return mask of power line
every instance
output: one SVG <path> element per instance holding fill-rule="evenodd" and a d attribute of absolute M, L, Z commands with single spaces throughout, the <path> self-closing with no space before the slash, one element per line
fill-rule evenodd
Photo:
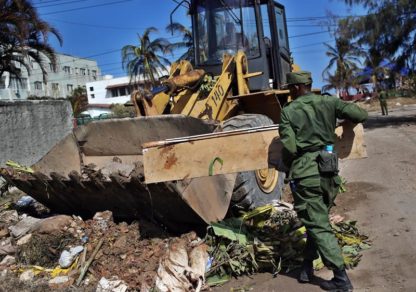
<path fill-rule="evenodd" d="M 43 6 L 40 3 L 36 5 L 41 5 L 41 6 L 33 6 L 38 9 L 41 8 L 51 7 L 63 5 L 74 3 L 89 1 L 90 0 L 72 0 L 74 1 L 62 2 L 61 2 L 53 4 L 43 5 Z"/>
<path fill-rule="evenodd" d="M 51 15 L 55 14 L 62 13 L 79 10 L 87 9 L 92 8 L 105 6 L 117 4 L 121 3 L 130 2 L 134 0 L 123 0 L 121 1 L 109 2 L 107 3 L 99 4 L 88 6 L 81 7 L 69 9 L 58 11 L 47 13 L 41 15 Z"/>
<path fill-rule="evenodd" d="M 304 37 L 314 35 L 325 33 L 330 33 L 327 31 L 322 31 L 320 32 L 315 32 L 303 34 L 290 36 L 288 37 L 291 38 Z"/>
<path fill-rule="evenodd" d="M 291 48 L 292 50 L 300 48 L 308 47 L 317 45 L 321 45 L 327 42 L 331 42 L 336 41 L 332 39 L 332 40 L 323 41 L 314 43 L 308 44 L 303 45 Z"/>

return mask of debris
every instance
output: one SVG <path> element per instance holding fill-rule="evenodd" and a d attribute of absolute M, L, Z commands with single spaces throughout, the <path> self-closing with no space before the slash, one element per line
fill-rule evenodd
<path fill-rule="evenodd" d="M 345 220 L 346 219 L 342 216 L 335 214 L 337 215 L 330 215 L 330 223 L 333 224 L 337 224 Z"/>
<path fill-rule="evenodd" d="M 0 228 L 0 239 L 8 236 L 9 234 L 8 228 L 5 226 L 1 227 Z"/>
<path fill-rule="evenodd" d="M 19 221 L 19 217 L 17 211 L 13 210 L 8 210 L 0 213 L 0 223 L 7 224 L 14 224 L 18 222 Z"/>
<path fill-rule="evenodd" d="M 36 266 L 40 266 L 46 268 L 54 268 L 57 266 L 60 255 L 63 250 L 68 246 L 78 244 L 77 239 L 68 233 L 60 233 L 49 234 L 45 234 L 33 233 L 29 241 L 25 244 L 18 247 L 17 256 L 18 262 L 24 265 Z"/>
<path fill-rule="evenodd" d="M 97 287 L 96 292 L 123 292 L 127 291 L 128 287 L 125 282 L 121 280 L 117 277 L 113 277 L 109 280 L 103 277 L 102 277 L 99 282 Z"/>
<path fill-rule="evenodd" d="M 59 260 L 59 264 L 61 268 L 67 268 L 71 266 L 75 259 L 84 249 L 84 247 L 82 246 L 75 246 L 77 247 L 70 248 L 70 250 L 69 251 L 65 250 L 62 252 Z"/>
<path fill-rule="evenodd" d="M 29 167 L 24 166 L 17 163 L 13 161 L 10 160 L 6 162 L 6 165 L 12 168 L 16 171 L 20 173 L 34 173 L 33 169 L 32 169 Z"/>
<path fill-rule="evenodd" d="M 200 291 L 205 284 L 205 276 L 204 278 L 205 269 L 208 259 L 207 247 L 204 243 L 192 249 L 188 246 L 189 242 L 185 237 L 172 240 L 168 247 L 168 251 L 161 261 L 157 272 L 156 283 L 156 289 L 162 292 L 173 291 Z M 195 235 L 189 234 L 192 236 L 197 236 Z"/>
<path fill-rule="evenodd" d="M 0 263 L 0 266 L 8 266 L 12 265 L 16 263 L 16 261 L 15 257 L 8 255 L 7 256 L 6 255 Z"/>
<path fill-rule="evenodd" d="M 301 224 L 291 205 L 283 205 L 277 204 L 264 206 L 247 213 L 239 219 L 231 218 L 211 225 L 208 230 L 206 241 L 209 245 L 209 254 L 212 258 L 212 262 L 206 274 L 208 278 L 207 282 L 209 286 L 222 284 L 232 277 L 247 274 L 252 274 L 258 271 L 269 271 L 277 274 L 282 269 L 289 271 L 300 266 L 302 262 L 303 251 L 306 241 L 306 229 Z M 348 268 L 354 268 L 360 260 L 362 250 L 370 247 L 368 238 L 358 232 L 354 221 L 342 221 L 342 216 L 333 216 L 333 221 L 337 223 L 332 225 L 337 238 L 343 251 L 344 259 Z M 322 261 L 318 260 L 314 264 L 315 269 L 323 267 Z"/>
<path fill-rule="evenodd" d="M 28 281 L 32 281 L 35 276 L 35 273 L 31 270 L 27 270 L 25 271 L 20 275 L 19 279 L 24 282 Z"/>
<path fill-rule="evenodd" d="M 0 256 L 12 254 L 16 252 L 16 248 L 12 245 L 11 238 L 8 238 L 4 240 L 0 243 Z"/>
<path fill-rule="evenodd" d="M 22 197 L 16 202 L 16 206 L 20 208 L 24 208 L 28 207 L 34 203 L 35 201 L 36 200 L 31 197 L 26 195 Z"/>
<path fill-rule="evenodd" d="M 102 212 L 98 212 L 94 215 L 93 219 L 96 223 L 100 227 L 102 231 L 104 231 L 108 229 L 108 223 L 111 221 L 113 221 L 113 216 L 111 211 L 106 211 Z"/>
<path fill-rule="evenodd" d="M 17 246 L 20 246 L 28 243 L 32 237 L 32 234 L 26 234 L 26 235 L 20 238 L 16 243 Z"/>
<path fill-rule="evenodd" d="M 70 225 L 72 221 L 72 217 L 64 215 L 57 215 L 59 216 L 48 217 L 50 218 L 43 219 L 37 223 L 35 227 L 34 225 L 33 231 L 35 231 L 39 233 L 52 234 L 56 232 L 62 232 L 63 228 Z"/>
<path fill-rule="evenodd" d="M 82 268 L 81 273 L 76 283 L 77 286 L 79 286 L 82 281 L 92 262 L 95 258 L 103 243 L 103 239 L 100 239 L 93 253 L 89 259 L 86 263 L 84 267 Z"/>
<path fill-rule="evenodd" d="M 14 238 L 19 238 L 23 236 L 32 230 L 36 225 L 41 220 L 30 216 L 27 216 L 17 223 L 16 225 L 9 227 L 9 229 Z"/>
<path fill-rule="evenodd" d="M 48 282 L 49 286 L 51 289 L 60 290 L 70 287 L 73 283 L 74 281 L 75 280 L 67 276 L 59 276 L 52 279 Z"/>

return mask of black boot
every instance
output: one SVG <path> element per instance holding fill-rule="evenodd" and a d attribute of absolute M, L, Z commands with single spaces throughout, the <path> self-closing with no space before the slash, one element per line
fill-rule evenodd
<path fill-rule="evenodd" d="M 334 270 L 334 278 L 328 281 L 325 281 L 320 284 L 320 286 L 323 290 L 337 292 L 348 292 L 353 290 L 353 287 L 349 279 L 345 270 L 346 269 L 341 269 L 343 270 Z"/>
<path fill-rule="evenodd" d="M 307 283 L 311 282 L 313 275 L 313 262 L 311 261 L 304 261 L 303 264 L 302 269 L 298 277 L 298 282 L 303 283 Z"/>

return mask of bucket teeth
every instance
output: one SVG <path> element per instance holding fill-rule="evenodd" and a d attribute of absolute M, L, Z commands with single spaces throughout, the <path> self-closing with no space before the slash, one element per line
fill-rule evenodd
<path fill-rule="evenodd" d="M 85 185 L 82 182 L 82 178 L 78 172 L 76 171 L 71 171 L 68 175 L 69 178 L 75 183 L 81 187 L 81 188 L 86 189 Z"/>

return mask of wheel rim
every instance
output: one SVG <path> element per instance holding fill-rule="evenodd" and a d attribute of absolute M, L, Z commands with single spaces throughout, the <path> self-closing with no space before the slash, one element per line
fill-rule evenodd
<path fill-rule="evenodd" d="M 279 175 L 277 170 L 270 168 L 272 169 L 263 169 L 255 171 L 256 177 L 256 178 L 258 185 L 263 192 L 268 194 L 272 193 L 276 186 L 278 181 L 278 177 Z"/>

